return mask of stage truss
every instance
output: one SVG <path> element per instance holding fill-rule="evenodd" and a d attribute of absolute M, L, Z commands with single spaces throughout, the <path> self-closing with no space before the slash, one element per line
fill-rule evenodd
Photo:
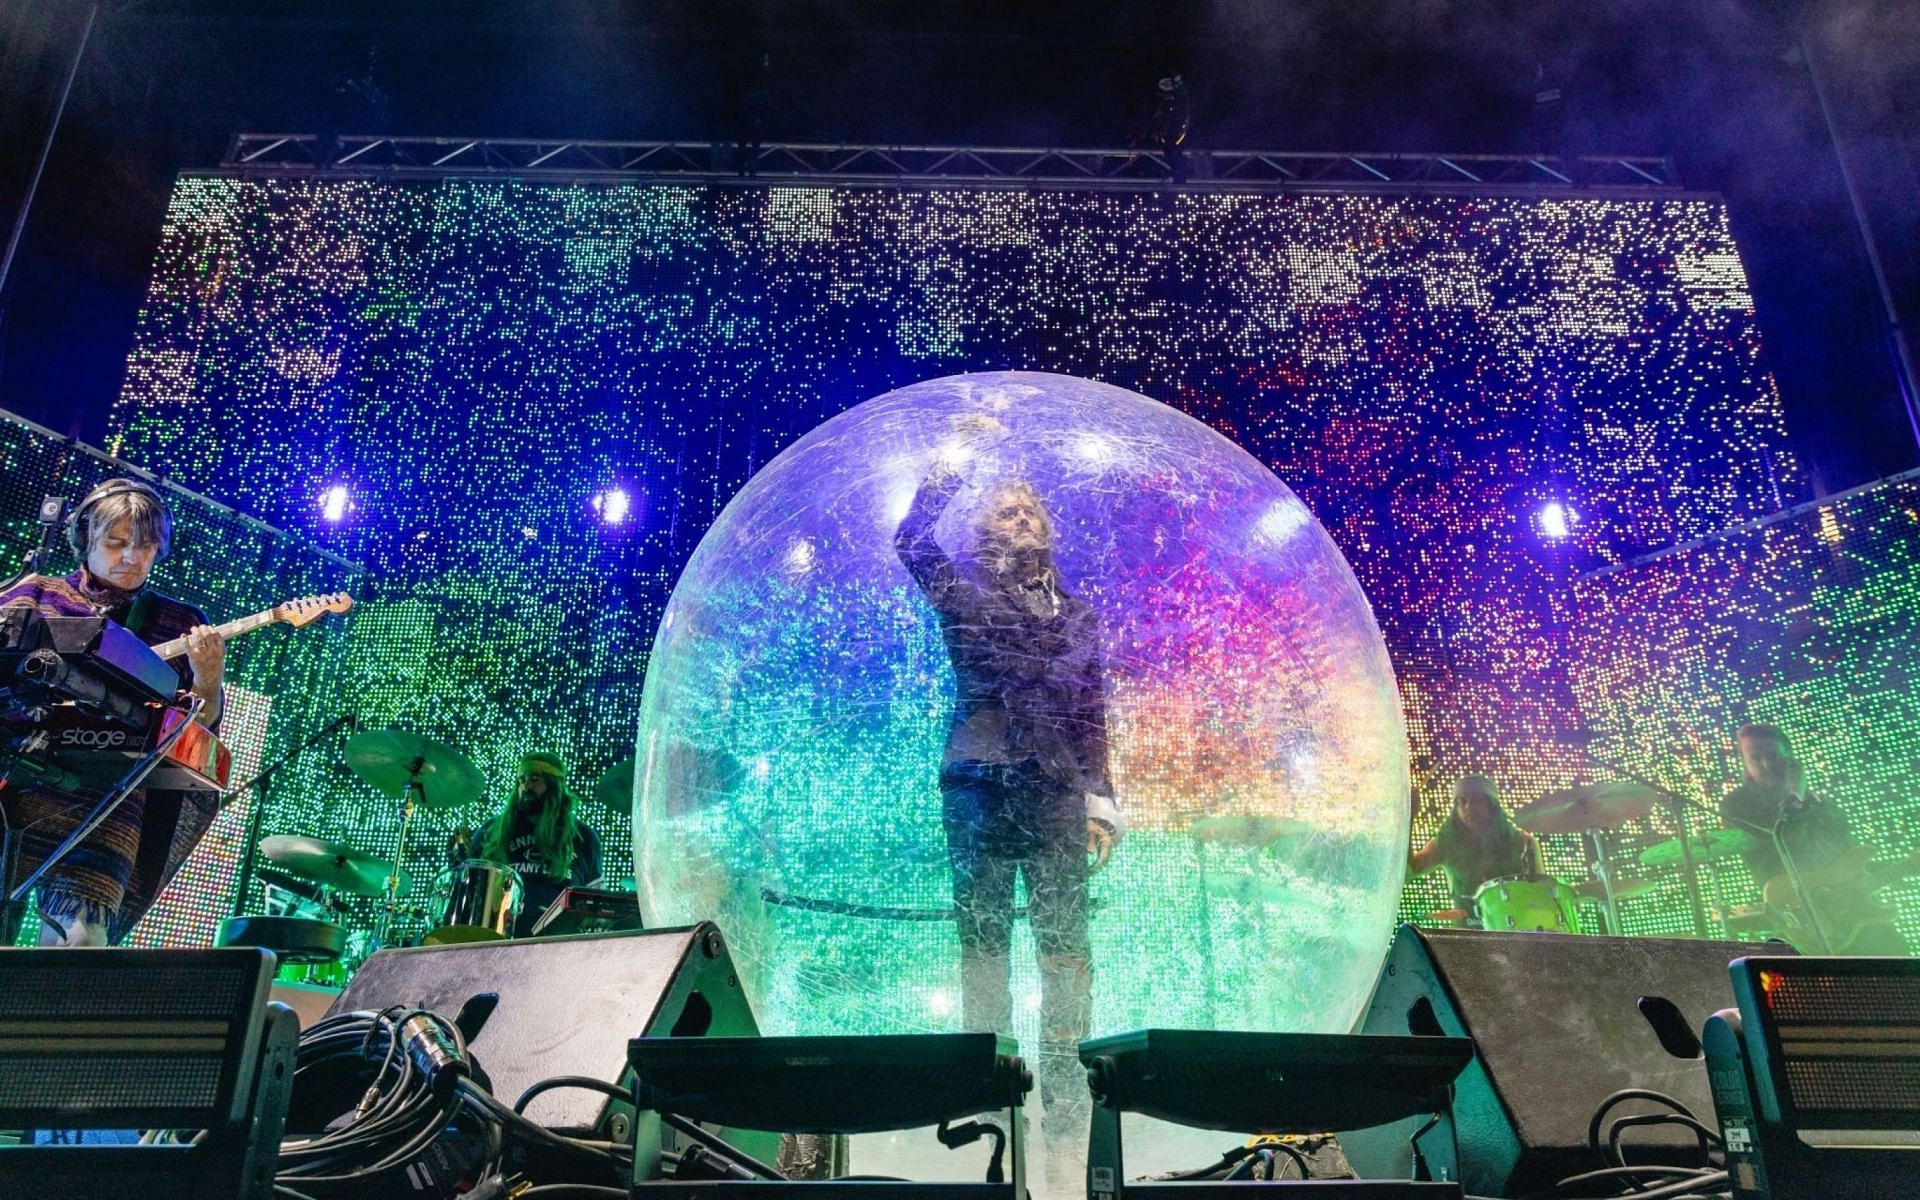
<path fill-rule="evenodd" d="M 1174 150 L 907 146 L 866 146 L 850 144 L 614 141 L 243 133 L 235 135 L 220 166 L 221 173 L 364 173 L 397 176 L 503 175 L 568 180 L 682 181 L 692 183 L 827 181 L 849 185 L 937 185 L 1261 191 L 1419 192 L 1466 190 L 1527 193 L 1672 194 L 1683 190 L 1670 160 L 1662 157 Z"/>

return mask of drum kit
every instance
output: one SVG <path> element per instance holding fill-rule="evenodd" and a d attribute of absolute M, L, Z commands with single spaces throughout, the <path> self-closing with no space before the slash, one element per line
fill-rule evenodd
<path fill-rule="evenodd" d="M 1647 894 L 1657 885 L 1651 878 L 1617 875 L 1604 835 L 1646 815 L 1670 798 L 1651 787 L 1631 780 L 1558 789 L 1516 810 L 1513 822 L 1532 834 L 1580 834 L 1590 842 L 1590 880 L 1572 885 L 1551 875 L 1527 874 L 1490 879 L 1477 888 L 1469 907 L 1443 909 L 1427 914 L 1430 923 L 1466 925 L 1476 918 L 1485 929 L 1574 933 L 1580 931 L 1579 906 L 1582 902 L 1597 904 L 1609 932 L 1621 930 L 1618 902 Z M 1717 829 L 1690 833 L 1646 848 L 1636 857 L 1639 868 L 1650 871 L 1681 867 L 1690 877 L 1694 867 L 1740 854 L 1750 845 L 1750 836 L 1737 830 Z"/>
<path fill-rule="evenodd" d="M 396 803 L 398 861 L 387 860 L 348 845 L 297 834 L 273 835 L 258 841 L 258 852 L 267 864 L 256 872 L 265 894 L 261 914 L 232 917 L 221 926 L 219 945 L 258 945 L 275 950 L 283 964 L 282 980 L 338 988 L 366 957 L 386 945 L 449 944 L 510 938 L 521 913 L 526 890 L 518 873 L 504 864 L 456 855 L 436 876 L 423 901 L 414 898 L 409 859 L 410 837 L 418 812 L 450 810 L 482 798 L 485 778 L 469 756 L 443 742 L 403 730 L 385 729 L 357 732 L 345 743 L 344 760 L 351 771 L 378 793 Z M 630 803 L 634 766 L 630 758 L 603 775 L 592 795 L 611 806 Z M 379 900 L 374 928 L 349 932 L 346 923 L 351 899 Z"/>

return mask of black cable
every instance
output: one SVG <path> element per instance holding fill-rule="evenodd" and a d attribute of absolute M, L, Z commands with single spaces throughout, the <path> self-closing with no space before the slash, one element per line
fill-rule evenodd
<path fill-rule="evenodd" d="M 628 1089 L 588 1076 L 565 1075 L 546 1078 L 528 1087 L 512 1105 L 514 1112 L 523 1114 L 530 1101 L 543 1092 L 565 1088 L 575 1088 L 600 1092 L 614 1098 L 634 1103 L 633 1093 Z"/>
<path fill-rule="evenodd" d="M 1278 1150 L 1289 1156 L 1300 1170 L 1302 1180 L 1313 1179 L 1313 1175 L 1308 1160 L 1302 1152 L 1283 1141 L 1268 1143 L 1264 1143 L 1261 1148 Z M 1269 1178 L 1276 1178 L 1270 1174 Z"/>
<path fill-rule="evenodd" d="M 461 1079 L 457 1093 L 483 1114 L 492 1114 L 508 1126 L 529 1136 L 534 1140 L 549 1147 L 610 1161 L 618 1165 L 625 1165 L 625 1160 L 594 1144 L 563 1136 L 526 1118 L 470 1079 Z"/>
<path fill-rule="evenodd" d="M 1679 1200 L 1683 1197 L 1711 1194 L 1707 1189 L 1727 1184 L 1729 1177 L 1726 1171 L 1709 1171 L 1703 1173 L 1699 1178 L 1679 1181 L 1649 1190 L 1630 1193 L 1634 1200 Z"/>
<path fill-rule="evenodd" d="M 1692 1117 L 1675 1114 L 1646 1114 L 1620 1118 L 1610 1123 L 1606 1133 L 1608 1151 L 1617 1166 L 1627 1167 L 1621 1142 L 1621 1135 L 1629 1128 L 1646 1126 L 1681 1125 L 1693 1132 L 1703 1159 L 1708 1155 L 1712 1144 L 1720 1141 L 1719 1137 Z"/>
<path fill-rule="evenodd" d="M 1236 1146 L 1223 1153 L 1217 1161 L 1204 1167 L 1180 1171 L 1170 1172 L 1155 1176 L 1141 1178 L 1150 1181 L 1179 1181 L 1208 1179 L 1229 1168 L 1234 1164 L 1255 1152 L 1253 1146 Z"/>
<path fill-rule="evenodd" d="M 1696 1115 L 1680 1101 L 1663 1093 L 1647 1089 L 1630 1088 L 1617 1091 L 1606 1097 L 1597 1107 L 1590 1120 L 1588 1134 L 1588 1146 L 1607 1165 L 1605 1156 L 1600 1144 L 1602 1124 L 1607 1113 L 1620 1104 L 1630 1100 L 1640 1099 L 1665 1105 L 1690 1119 Z"/>
<path fill-rule="evenodd" d="M 1695 1177 L 1703 1173 L 1703 1168 L 1686 1167 L 1660 1164 L 1643 1164 L 1623 1167 L 1609 1167 L 1581 1173 L 1558 1180 L 1551 1189 L 1530 1194 L 1525 1200 L 1544 1200 L 1581 1184 L 1611 1179 L 1630 1179 L 1640 1176 L 1658 1175 Z"/>
<path fill-rule="evenodd" d="M 316 1024 L 302 1033 L 296 1057 L 295 1081 L 321 1067 L 367 1084 L 345 1123 L 306 1140 L 282 1143 L 277 1182 L 289 1195 L 318 1200 L 317 1194 L 362 1196 L 369 1183 L 412 1166 L 422 1151 L 443 1134 L 465 1105 L 448 1084 L 448 1079 L 464 1080 L 471 1067 L 463 1037 L 450 1021 L 429 1011 L 398 1008 L 335 1015 Z M 489 1137 L 489 1151 L 497 1158 L 497 1138 Z"/>
<path fill-rule="evenodd" d="M 617 1200 L 630 1200 L 630 1190 L 622 1188 L 576 1183 L 554 1183 L 535 1186 L 515 1194 L 515 1200 Z"/>

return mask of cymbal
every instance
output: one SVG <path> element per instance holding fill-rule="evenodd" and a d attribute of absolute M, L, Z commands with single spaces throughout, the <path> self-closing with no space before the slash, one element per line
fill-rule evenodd
<path fill-rule="evenodd" d="M 1456 907 L 1437 910 L 1427 913 L 1423 919 L 1426 923 L 1439 924 L 1453 924 L 1466 920 L 1469 914 L 1467 909 Z"/>
<path fill-rule="evenodd" d="M 475 764 L 463 753 L 443 743 L 404 730 L 364 730 L 347 739 L 345 757 L 348 767 L 383 795 L 396 799 L 401 798 L 410 782 L 417 778 L 421 786 L 419 795 L 423 806 L 429 809 L 448 808 L 480 798 L 484 790 L 484 780 Z"/>
<path fill-rule="evenodd" d="M 1696 863 L 1709 862 L 1743 853 L 1753 844 L 1754 838 L 1745 831 L 1732 828 L 1716 828 L 1693 834 L 1691 854 Z M 1641 852 L 1638 862 L 1644 868 L 1660 868 L 1680 865 L 1683 861 L 1681 844 L 1678 837 L 1652 845 Z"/>
<path fill-rule="evenodd" d="M 1611 829 L 1646 815 L 1658 800 L 1658 794 L 1643 785 L 1627 781 L 1595 785 L 1582 785 L 1549 792 L 1515 812 L 1514 821 L 1523 829 L 1538 834 L 1577 833 L 1592 829 Z"/>
<path fill-rule="evenodd" d="M 1613 895 L 1615 900 L 1632 899 L 1649 893 L 1658 886 L 1657 881 L 1640 878 L 1615 878 L 1613 882 Z M 1598 879 L 1591 879 L 1570 888 L 1578 897 L 1601 903 L 1606 902 L 1606 890 Z"/>
<path fill-rule="evenodd" d="M 1314 833 L 1314 826 L 1295 818 L 1266 815 L 1220 815 L 1197 818 L 1192 822 L 1189 832 L 1196 841 L 1260 848 L 1271 845 L 1284 837 Z"/>
<path fill-rule="evenodd" d="M 394 864 L 347 846 L 301 835 L 275 835 L 264 838 L 259 844 L 261 853 L 288 874 L 352 895 L 373 896 L 385 893 L 387 877 L 394 872 Z M 401 871 L 399 892 L 407 892 L 409 882 L 405 873 Z"/>
<path fill-rule="evenodd" d="M 614 811 L 628 811 L 632 809 L 637 759 L 630 756 L 611 767 L 595 782 L 591 794 L 592 800 Z"/>

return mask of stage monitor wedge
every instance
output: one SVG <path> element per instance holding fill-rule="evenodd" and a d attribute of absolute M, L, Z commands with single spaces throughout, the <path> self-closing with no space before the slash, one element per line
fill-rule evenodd
<path fill-rule="evenodd" d="M 759 1030 L 718 927 L 704 922 L 692 927 L 385 950 L 371 956 L 331 1007 L 331 1014 L 405 1004 L 455 1016 L 474 995 L 496 994 L 499 1003 L 470 1042 L 471 1053 L 491 1080 L 493 1092 L 510 1104 L 531 1084 L 558 1075 L 582 1075 L 617 1084 L 626 1072 L 629 1040 L 644 1036 L 756 1036 Z M 609 1098 L 596 1092 L 567 1089 L 547 1092 L 531 1102 L 527 1115 L 549 1128 L 578 1132 L 600 1129 L 608 1118 Z"/>
<path fill-rule="evenodd" d="M 1551 1187 L 1559 1178 L 1604 1165 L 1588 1150 L 1588 1124 L 1598 1106 L 1617 1090 L 1642 1087 L 1673 1097 L 1704 1122 L 1712 1114 L 1712 1094 L 1698 1036 L 1708 1017 L 1734 1000 L 1727 964 L 1755 948 L 1752 943 L 1455 930 L 1425 930 L 1401 926 L 1358 1032 L 1470 1037 L 1476 1057 L 1458 1079 L 1454 1104 L 1463 1184 L 1470 1195 L 1516 1196 Z M 1677 1126 L 1633 1128 L 1629 1142 L 1631 1160 L 1696 1167 L 1702 1163 L 1694 1135 Z M 1342 1139 L 1351 1160 L 1366 1175 L 1395 1176 L 1406 1163 L 1405 1138 L 1388 1127 Z M 1658 1106 L 1634 1101 L 1615 1110 L 1614 1116 L 1660 1111 Z"/>

